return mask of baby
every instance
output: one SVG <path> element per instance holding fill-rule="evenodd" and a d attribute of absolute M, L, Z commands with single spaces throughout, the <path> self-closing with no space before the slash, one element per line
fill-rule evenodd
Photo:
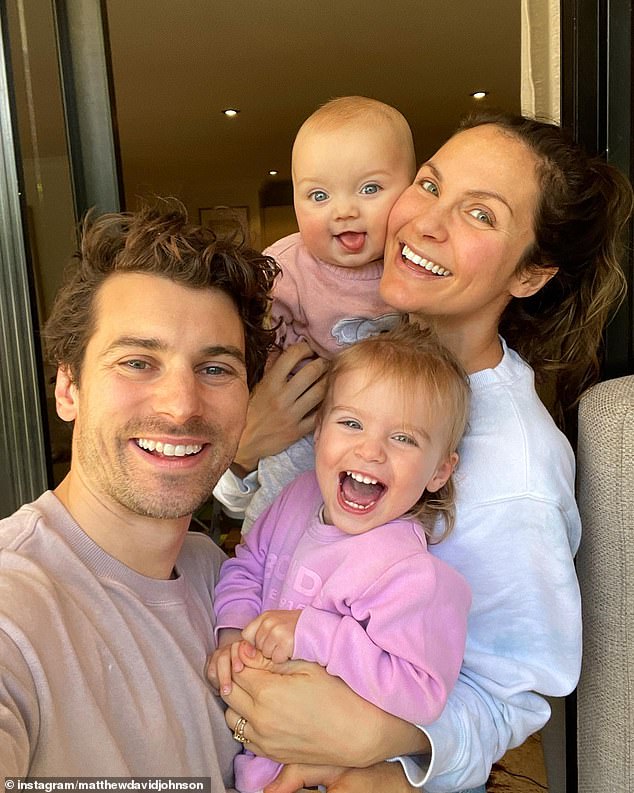
<path fill-rule="evenodd" d="M 322 106 L 305 121 L 296 136 L 292 153 L 292 171 L 295 213 L 300 231 L 277 241 L 264 252 L 277 260 L 282 272 L 273 289 L 272 321 L 280 323 L 278 340 L 282 348 L 305 339 L 316 354 L 329 359 L 344 346 L 396 325 L 399 315 L 378 296 L 388 215 L 395 201 L 414 178 L 416 165 L 411 129 L 402 114 L 393 107 L 371 98 L 352 96 L 335 99 Z M 261 460 L 258 469 L 259 488 L 247 510 L 243 531 L 247 531 L 255 518 L 299 471 L 313 468 L 312 439 L 304 439 L 278 455 Z M 233 505 L 221 482 L 213 494 L 230 509 Z"/>
<path fill-rule="evenodd" d="M 398 328 L 348 347 L 336 357 L 329 372 L 327 392 L 318 417 L 315 435 L 315 471 L 303 472 L 257 520 L 232 559 L 224 562 L 215 595 L 217 649 L 211 660 L 212 679 L 222 694 L 231 690 L 231 645 L 245 638 L 276 663 L 295 657 L 317 662 L 371 703 L 414 724 L 425 725 L 437 719 L 457 678 L 463 657 L 470 592 L 463 577 L 427 551 L 426 534 L 438 541 L 452 528 L 454 514 L 452 473 L 458 459 L 456 450 L 467 420 L 470 395 L 465 374 L 454 358 L 429 332 L 404 323 Z M 279 773 L 280 765 L 247 752 L 235 757 L 236 787 L 242 793 L 258 792 Z M 248 742 L 244 722 L 235 738 Z"/>

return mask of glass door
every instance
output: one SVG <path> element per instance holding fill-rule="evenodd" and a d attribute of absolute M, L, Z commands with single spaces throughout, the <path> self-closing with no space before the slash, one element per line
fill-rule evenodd
<path fill-rule="evenodd" d="M 39 333 L 49 314 L 65 268 L 76 249 L 78 221 L 88 207 L 95 206 L 101 211 L 118 209 L 118 183 L 113 141 L 100 0 L 8 0 L 0 5 L 0 113 L 2 128 L 0 171 L 0 319 L 2 334 L 0 352 L 0 518 L 59 483 L 69 468 L 71 429 L 56 416 L 53 387 L 54 369 L 43 363 Z"/>

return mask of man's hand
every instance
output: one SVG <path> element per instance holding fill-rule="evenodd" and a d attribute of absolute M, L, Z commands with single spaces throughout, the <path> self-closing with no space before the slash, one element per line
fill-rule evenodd
<path fill-rule="evenodd" d="M 301 610 L 271 610 L 263 612 L 242 631 L 243 638 L 261 651 L 265 657 L 269 658 L 276 663 L 282 663 L 293 658 L 295 631 Z"/>

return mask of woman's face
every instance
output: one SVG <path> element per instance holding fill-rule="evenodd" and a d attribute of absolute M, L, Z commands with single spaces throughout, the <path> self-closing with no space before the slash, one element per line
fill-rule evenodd
<path fill-rule="evenodd" d="M 381 284 L 381 296 L 395 308 L 413 314 L 436 318 L 460 331 L 470 331 L 480 327 L 495 331 L 502 312 L 512 296 L 523 297 L 541 288 L 525 273 L 516 273 L 517 264 L 534 239 L 533 220 L 538 195 L 537 158 L 523 143 L 493 125 L 485 125 L 455 134 L 419 171 L 414 182 L 399 198 L 390 213 L 386 246 L 384 275 Z"/>

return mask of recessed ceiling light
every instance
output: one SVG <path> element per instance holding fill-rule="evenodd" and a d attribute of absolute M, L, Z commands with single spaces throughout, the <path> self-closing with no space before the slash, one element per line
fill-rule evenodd
<path fill-rule="evenodd" d="M 271 170 L 269 170 L 269 175 L 273 176 L 278 175 L 278 171 L 273 169 Z"/>
<path fill-rule="evenodd" d="M 239 109 L 233 108 L 227 108 L 222 111 L 222 112 L 225 116 L 230 117 L 235 117 L 240 111 Z"/>
<path fill-rule="evenodd" d="M 486 91 L 476 91 L 470 94 L 473 98 L 478 100 L 481 99 L 485 98 L 488 94 L 488 92 Z"/>

